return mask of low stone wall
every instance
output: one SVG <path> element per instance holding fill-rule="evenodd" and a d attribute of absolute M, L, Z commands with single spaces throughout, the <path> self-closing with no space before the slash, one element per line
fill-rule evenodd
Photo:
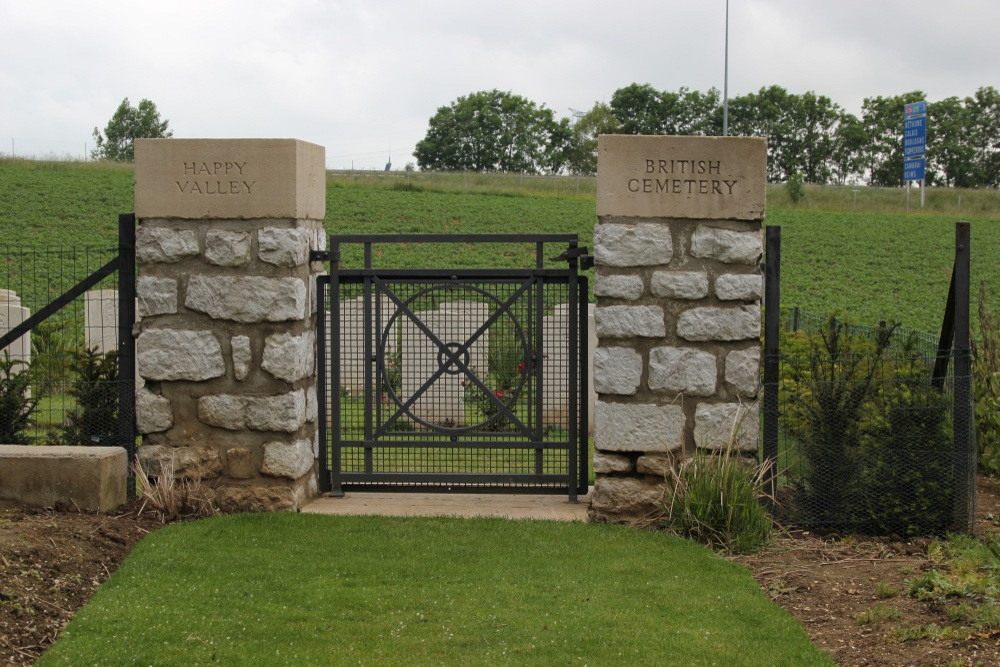
<path fill-rule="evenodd" d="M 53 507 L 59 504 L 90 511 L 110 511 L 126 502 L 128 465 L 126 449 L 119 447 L 88 447 L 0 445 L 0 498 L 42 507 Z"/>

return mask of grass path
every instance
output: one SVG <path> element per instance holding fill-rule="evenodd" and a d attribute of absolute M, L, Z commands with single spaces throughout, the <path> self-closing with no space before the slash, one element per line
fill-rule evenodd
<path fill-rule="evenodd" d="M 212 664 L 519 665 L 808 665 L 833 663 L 813 646 L 791 616 L 768 600 L 748 572 L 698 545 L 666 535 L 613 526 L 485 519 L 411 519 L 280 514 L 231 516 L 169 526 L 146 537 L 74 620 L 38 665 Z"/>

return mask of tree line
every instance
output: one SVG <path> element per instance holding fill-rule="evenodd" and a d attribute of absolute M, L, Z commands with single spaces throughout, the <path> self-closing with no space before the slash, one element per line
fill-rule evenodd
<path fill-rule="evenodd" d="M 553 111 L 521 96 L 497 90 L 474 92 L 438 109 L 430 119 L 426 136 L 417 144 L 414 154 L 421 169 L 545 173 L 569 173 L 587 175 L 596 174 L 597 136 L 610 133 L 722 136 L 723 112 L 720 92 L 714 87 L 705 92 L 682 88 L 676 91 L 660 91 L 650 85 L 633 83 L 615 91 L 608 103 L 600 102 L 573 119 L 556 117 Z M 768 180 L 781 183 L 794 176 L 812 184 L 866 183 L 875 186 L 902 186 L 904 104 L 927 99 L 919 89 L 901 95 L 864 98 L 860 117 L 847 112 L 828 97 L 811 92 L 796 94 L 775 85 L 728 100 L 728 128 L 730 136 L 763 136 L 768 138 Z M 962 187 L 1000 187 L 1000 91 L 989 85 L 964 98 L 953 97 L 928 102 L 926 181 L 932 185 Z"/>

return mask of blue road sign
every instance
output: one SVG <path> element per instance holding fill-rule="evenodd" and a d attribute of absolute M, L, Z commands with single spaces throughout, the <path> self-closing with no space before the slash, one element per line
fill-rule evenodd
<path fill-rule="evenodd" d="M 903 176 L 904 181 L 924 180 L 925 176 L 926 159 L 922 156 L 915 159 L 904 159 Z"/>

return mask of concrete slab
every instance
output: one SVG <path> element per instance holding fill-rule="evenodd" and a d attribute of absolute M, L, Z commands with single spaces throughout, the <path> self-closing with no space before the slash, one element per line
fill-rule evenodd
<path fill-rule="evenodd" d="M 565 495 L 480 494 L 448 493 L 410 493 L 352 492 L 341 498 L 325 496 L 314 500 L 302 508 L 301 512 L 336 515 L 425 516 L 486 517 L 498 517 L 514 519 L 532 519 L 586 522 L 591 495 L 580 496 L 577 503 L 570 503 Z"/>
<path fill-rule="evenodd" d="M 84 510 L 109 511 L 125 503 L 128 464 L 127 453 L 123 447 L 110 447 L 0 445 L 0 498 L 15 500 L 27 504 L 50 508 L 58 503 L 72 504 Z"/>

